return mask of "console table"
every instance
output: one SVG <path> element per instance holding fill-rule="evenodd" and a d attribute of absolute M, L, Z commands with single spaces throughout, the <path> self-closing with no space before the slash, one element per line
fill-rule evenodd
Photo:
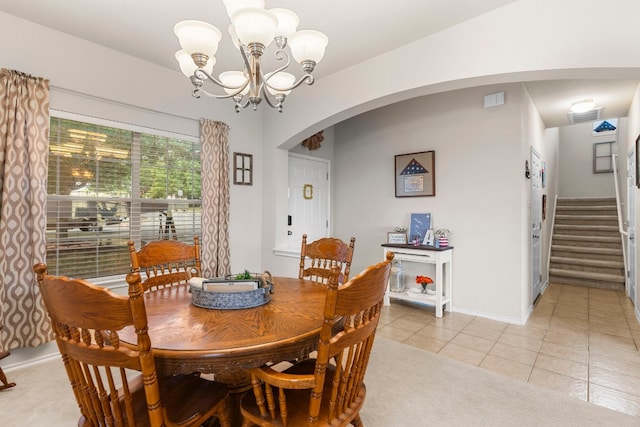
<path fill-rule="evenodd" d="M 391 292 L 388 283 L 384 299 L 384 305 L 390 305 L 391 298 L 409 301 L 420 304 L 435 305 L 436 317 L 442 317 L 443 309 L 446 304 L 446 311 L 451 311 L 452 293 L 452 259 L 453 247 L 439 248 L 431 246 L 419 246 L 400 244 L 382 244 L 383 250 L 383 256 L 390 251 L 394 253 L 394 260 L 417 263 L 435 264 L 436 270 L 434 282 L 436 286 L 436 291 L 435 295 L 422 294 L 406 291 L 402 292 Z M 409 284 L 409 288 L 418 286 Z"/>

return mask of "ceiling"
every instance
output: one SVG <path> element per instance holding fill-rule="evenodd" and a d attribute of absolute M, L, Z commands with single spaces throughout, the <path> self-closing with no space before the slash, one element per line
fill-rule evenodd
<path fill-rule="evenodd" d="M 187 0 L 164 2 L 149 0 L 32 0 L 26 1 L 0 0 L 0 11 L 13 15 L 171 69 L 180 70 L 173 54 L 180 48 L 172 27 L 181 20 L 192 19 L 207 21 L 217 26 L 224 33 L 217 55 L 217 63 L 214 73 L 241 67 L 241 61 L 226 32 L 229 22 L 222 0 Z M 266 0 L 267 8 L 282 7 L 295 11 L 300 17 L 300 29 L 316 29 L 328 34 L 329 43 L 325 57 L 314 73 L 318 78 L 330 74 L 493 10 L 517 0 L 404 0 L 395 2 L 364 0 Z M 525 83 L 547 127 L 555 127 L 569 124 L 567 114 L 571 101 L 592 97 L 603 108 L 603 118 L 625 116 L 639 81 L 603 80 L 562 80 Z"/>

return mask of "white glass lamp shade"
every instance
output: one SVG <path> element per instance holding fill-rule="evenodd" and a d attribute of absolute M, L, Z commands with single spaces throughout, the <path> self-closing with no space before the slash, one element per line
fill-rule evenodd
<path fill-rule="evenodd" d="M 228 32 L 232 41 L 233 45 L 237 48 L 235 49 L 239 49 L 239 43 L 237 34 L 234 26 L 231 23 L 228 28 Z"/>
<path fill-rule="evenodd" d="M 575 113 L 584 113 L 589 111 L 592 110 L 595 106 L 593 99 L 585 99 L 583 100 L 577 101 L 572 103 L 571 107 L 571 111 Z"/>
<path fill-rule="evenodd" d="M 182 49 L 190 55 L 196 53 L 204 54 L 210 57 L 214 56 L 217 51 L 219 42 L 222 36 L 221 32 L 214 26 L 205 22 L 193 20 L 189 20 L 180 22 L 174 26 L 174 31 L 179 40 Z"/>
<path fill-rule="evenodd" d="M 268 78 L 267 82 L 270 86 L 267 86 L 267 90 L 273 95 L 280 94 L 288 95 L 292 90 L 283 90 L 288 89 L 295 83 L 295 76 L 289 73 L 283 72 L 278 72 Z"/>
<path fill-rule="evenodd" d="M 268 11 L 272 12 L 277 17 L 278 21 L 278 25 L 275 32 L 275 36 L 280 36 L 288 38 L 295 33 L 299 24 L 299 17 L 295 13 L 290 10 L 281 8 L 275 8 Z"/>
<path fill-rule="evenodd" d="M 265 8 L 265 0 L 223 0 L 228 16 L 231 18 L 233 17 L 233 14 L 239 10 L 247 8 Z"/>
<path fill-rule="evenodd" d="M 237 11 L 233 16 L 232 23 L 240 41 L 245 45 L 252 43 L 262 43 L 265 47 L 272 43 L 275 36 L 275 31 L 278 24 L 278 20 L 274 14 L 264 9 L 252 8 L 248 8 Z"/>
<path fill-rule="evenodd" d="M 247 81 L 247 77 L 245 75 L 242 71 L 225 71 L 219 75 L 219 80 L 226 86 L 232 87 L 230 88 L 223 88 L 227 94 L 231 94 L 235 92 Z M 249 92 L 250 85 L 247 85 L 240 94 L 245 95 Z"/>
<path fill-rule="evenodd" d="M 186 51 L 182 50 L 178 50 L 175 55 L 178 62 L 181 70 L 184 75 L 188 77 L 193 76 L 196 69 L 198 68 L 191 57 Z M 209 58 L 206 64 L 203 68 L 207 73 L 211 75 L 214 66 L 216 62 L 215 57 L 209 57 Z"/>
<path fill-rule="evenodd" d="M 314 61 L 316 64 L 320 62 L 324 55 L 326 47 L 328 43 L 328 37 L 324 34 L 318 31 L 312 30 L 302 30 L 293 34 L 289 39 L 288 43 L 294 58 L 298 63 L 309 60 Z"/>

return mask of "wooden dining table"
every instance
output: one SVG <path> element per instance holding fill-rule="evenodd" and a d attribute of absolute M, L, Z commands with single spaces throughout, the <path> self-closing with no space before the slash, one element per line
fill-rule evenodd
<path fill-rule="evenodd" d="M 327 286 L 299 278 L 274 277 L 271 301 L 258 307 L 243 309 L 211 309 L 198 307 L 192 304 L 188 285 L 181 285 L 145 293 L 144 297 L 151 343 L 158 373 L 162 375 L 193 373 L 215 374 L 215 378 L 228 384 L 233 391 L 239 392 L 248 387 L 248 377 L 244 370 L 261 366 L 269 362 L 277 362 L 299 358 L 315 350 L 323 320 L 323 309 Z M 136 341 L 134 330 L 126 330 L 121 335 L 121 341 L 132 343 Z"/>

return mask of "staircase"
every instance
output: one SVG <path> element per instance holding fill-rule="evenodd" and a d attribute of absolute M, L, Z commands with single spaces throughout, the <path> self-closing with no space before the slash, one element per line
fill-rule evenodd
<path fill-rule="evenodd" d="M 557 202 L 552 241 L 549 275 L 550 283 L 566 284 L 607 289 L 625 290 L 625 274 L 621 240 L 618 228 L 616 204 L 615 198 L 559 198 Z"/>

